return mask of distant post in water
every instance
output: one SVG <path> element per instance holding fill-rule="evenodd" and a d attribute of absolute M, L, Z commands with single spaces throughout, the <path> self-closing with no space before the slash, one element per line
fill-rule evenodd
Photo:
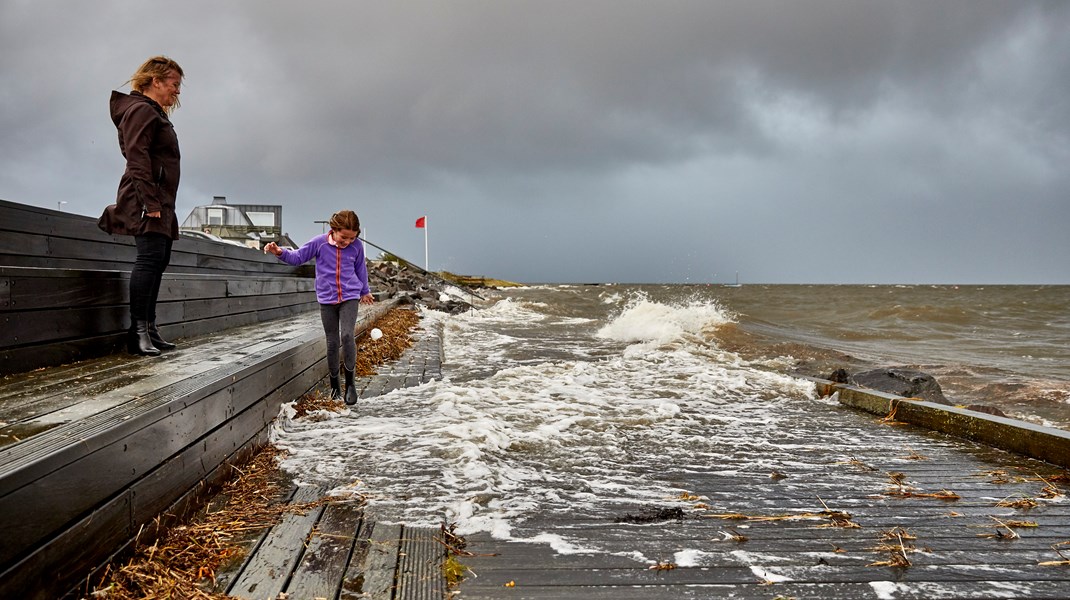
<path fill-rule="evenodd" d="M 430 271 L 429 267 L 428 256 L 428 241 L 427 226 L 426 222 L 427 218 L 426 216 L 422 216 L 416 220 L 415 225 L 416 228 L 424 229 L 425 247 L 425 271 Z"/>

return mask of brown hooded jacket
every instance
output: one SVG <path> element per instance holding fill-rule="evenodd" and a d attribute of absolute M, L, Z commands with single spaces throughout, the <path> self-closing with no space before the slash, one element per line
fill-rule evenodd
<path fill-rule="evenodd" d="M 176 198 L 180 175 L 180 156 L 177 136 L 171 123 L 163 109 L 153 100 L 135 91 L 129 95 L 113 90 L 110 101 L 111 117 L 117 128 L 120 149 L 128 164 L 119 184 L 116 203 L 106 208 L 98 223 L 101 229 L 109 233 L 124 235 L 142 235 L 148 233 L 159 233 L 177 240 L 179 236 L 179 227 L 176 214 Z M 160 218 L 145 217 L 145 213 L 155 212 L 160 211 Z"/>

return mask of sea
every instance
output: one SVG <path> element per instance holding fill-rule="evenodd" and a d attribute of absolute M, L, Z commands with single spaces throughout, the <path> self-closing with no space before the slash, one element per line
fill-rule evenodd
<path fill-rule="evenodd" d="M 478 308 L 458 316 L 424 310 L 420 329 L 442 335 L 442 379 L 362 400 L 354 410 L 293 420 L 283 413 L 274 431 L 274 442 L 289 453 L 282 466 L 300 480 L 325 485 L 336 494 L 361 494 L 377 519 L 429 526 L 449 521 L 459 533 L 488 532 L 499 538 L 545 542 L 561 553 L 591 551 L 578 542 L 542 532 L 519 533 L 523 522 L 539 515 L 590 514 L 659 502 L 681 492 L 656 475 L 681 459 L 726 465 L 726 469 L 770 468 L 741 463 L 740 455 L 791 461 L 791 425 L 816 413 L 837 414 L 836 402 L 816 397 L 814 385 L 799 375 L 824 376 L 841 367 L 851 372 L 890 366 L 918 369 L 935 377 L 947 399 L 956 405 L 984 404 L 1031 423 L 1070 430 L 1070 286 L 840 285 L 748 285 L 737 287 L 709 285 L 547 285 L 480 291 L 481 298 L 454 291 Z M 774 440 L 755 450 L 757 438 Z"/>

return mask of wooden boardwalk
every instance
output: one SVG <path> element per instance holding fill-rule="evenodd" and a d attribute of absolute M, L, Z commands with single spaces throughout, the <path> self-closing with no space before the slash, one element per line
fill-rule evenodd
<path fill-rule="evenodd" d="M 784 478 L 732 464 L 687 465 L 664 476 L 690 492 L 684 510 L 673 517 L 644 524 L 618 522 L 611 513 L 602 518 L 564 516 L 516 527 L 511 534 L 518 539 L 550 534 L 594 551 L 559 555 L 546 544 L 499 541 L 485 534 L 467 536 L 467 550 L 477 555 L 460 559 L 476 575 L 463 581 L 459 597 L 473 600 L 507 598 L 538 600 L 684 598 L 824 599 L 849 598 L 1070 598 L 1070 564 L 1042 566 L 1042 562 L 1063 560 L 1052 546 L 1070 543 L 1070 512 L 1065 471 L 1049 464 L 907 426 L 888 425 L 870 416 L 831 406 L 829 410 L 841 413 L 826 430 L 814 431 L 814 446 L 800 445 Z M 852 459 L 845 462 L 837 440 L 866 440 L 851 447 Z M 997 505 L 1002 502 L 1038 503 L 1031 509 Z M 959 499 L 942 499 L 924 494 L 941 494 L 952 490 Z M 1053 489 L 1037 475 L 1062 479 Z M 903 554 L 910 565 L 886 566 Z M 758 449 L 768 440 L 752 440 Z"/>
<path fill-rule="evenodd" d="M 300 599 L 439 600 L 445 597 L 446 588 L 442 570 L 446 557 L 446 547 L 436 540 L 440 530 L 374 522 L 365 519 L 359 504 L 350 502 L 327 503 L 303 513 L 290 514 L 254 541 L 246 558 L 235 570 L 221 574 L 218 580 L 220 589 L 237 598 L 274 600 L 280 596 L 296 600 Z M 318 500 L 324 491 L 317 488 L 301 487 L 292 498 L 296 504 Z"/>
<path fill-rule="evenodd" d="M 359 502 L 329 502 L 302 514 L 290 514 L 249 544 L 246 557 L 241 563 L 219 574 L 219 590 L 238 598 L 275 600 L 281 592 L 291 599 L 439 600 L 446 597 L 446 585 L 442 568 L 447 556 L 440 529 L 410 527 L 405 525 L 380 523 L 366 519 Z M 399 361 L 379 367 L 377 375 L 357 379 L 362 401 L 398 388 L 416 385 L 441 377 L 441 341 L 438 331 L 425 331 Z M 299 487 L 291 500 L 296 505 L 320 500 L 325 490 L 312 487 Z"/>

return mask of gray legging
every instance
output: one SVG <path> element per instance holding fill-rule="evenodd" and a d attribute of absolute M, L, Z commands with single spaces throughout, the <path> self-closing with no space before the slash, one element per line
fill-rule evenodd
<path fill-rule="evenodd" d="M 320 304 L 321 318 L 326 337 L 327 347 L 327 357 L 329 370 L 331 377 L 337 377 L 339 373 L 338 351 L 341 346 L 346 370 L 352 371 L 355 367 L 356 356 L 355 337 L 355 322 L 358 314 L 359 300 L 348 300 L 338 304 Z"/>

